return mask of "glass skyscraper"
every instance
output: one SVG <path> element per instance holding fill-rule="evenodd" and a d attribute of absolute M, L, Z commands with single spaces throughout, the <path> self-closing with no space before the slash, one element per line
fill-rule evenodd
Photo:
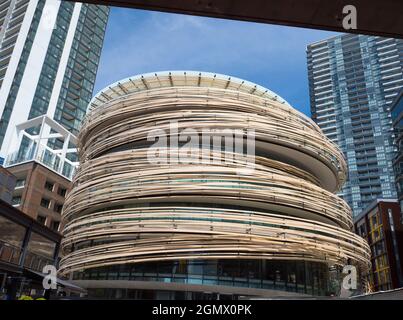
<path fill-rule="evenodd" d="M 15 135 L 16 126 L 25 121 L 44 115 L 54 120 L 73 134 L 77 134 L 79 125 L 84 116 L 88 104 L 91 98 L 108 18 L 109 8 L 104 6 L 54 0 L 1 0 L 0 6 L 0 157 L 5 157 L 10 150 L 23 147 L 25 142 Z M 58 144 L 57 138 L 52 142 Z"/>
<path fill-rule="evenodd" d="M 349 203 L 353 210 L 353 214 L 357 215 L 376 198 L 397 198 L 392 163 L 395 153 L 392 134 L 392 123 L 390 111 L 391 104 L 403 86 L 403 40 L 370 36 L 345 34 L 308 45 L 307 50 L 307 56 L 311 111 L 313 120 L 319 125 L 327 137 L 339 145 L 343 151 L 347 160 L 349 169 L 349 177 L 341 193 L 342 197 Z"/>

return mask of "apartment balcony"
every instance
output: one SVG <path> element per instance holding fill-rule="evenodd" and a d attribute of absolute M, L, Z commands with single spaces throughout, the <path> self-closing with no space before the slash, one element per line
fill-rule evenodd
<path fill-rule="evenodd" d="M 30 120 L 16 126 L 16 136 L 13 137 L 13 142 L 11 145 L 12 150 L 7 150 L 7 155 L 4 164 L 5 167 L 10 167 L 15 165 L 32 161 L 36 161 L 71 181 L 76 170 L 78 163 L 69 160 L 69 155 L 76 154 L 77 150 L 75 146 L 77 145 L 76 137 L 61 125 L 52 119 L 46 116 L 41 116 Z M 50 147 L 49 141 L 56 138 L 63 140 L 63 146 L 57 149 Z M 37 135 L 28 134 L 30 128 L 41 127 L 40 133 Z"/>
<path fill-rule="evenodd" d="M 35 146 L 26 150 L 22 151 L 20 150 L 8 155 L 5 161 L 5 166 L 10 167 L 19 164 L 31 161 L 35 161 L 42 164 L 48 168 L 70 180 L 72 180 L 74 174 L 77 166 L 66 159 L 64 160 L 60 155 L 55 153 L 51 151 L 49 147 L 40 144 L 38 149 L 35 144 Z"/>

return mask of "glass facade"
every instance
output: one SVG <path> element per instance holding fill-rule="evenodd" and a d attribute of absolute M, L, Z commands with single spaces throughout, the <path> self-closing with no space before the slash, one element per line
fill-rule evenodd
<path fill-rule="evenodd" d="M 45 265 L 53 265 L 55 261 L 54 257 L 57 247 L 55 242 L 35 232 L 30 232 L 26 227 L 8 219 L 6 217 L 0 216 L 0 259 L 1 261 L 16 265 L 22 265 L 33 270 L 41 271 Z M 22 256 L 24 256 L 24 260 L 22 261 Z M 29 240 L 25 244 L 25 240 Z M 23 254 L 25 250 L 25 257 Z"/>
<path fill-rule="evenodd" d="M 32 141 L 21 141 L 14 133 L 16 125 L 26 120 L 45 115 L 59 123 L 72 133 L 77 135 L 79 126 L 84 117 L 92 95 L 110 8 L 105 6 L 66 1 L 48 0 L 39 0 L 38 2 L 32 1 L 26 12 L 30 13 L 21 22 L 24 28 L 29 27 L 28 34 L 15 32 L 15 37 L 24 41 L 25 45 L 20 56 L 15 53 L 19 60 L 17 69 L 10 68 L 5 75 L 5 81 L 12 82 L 11 89 L 4 86 L 0 90 L 0 100 L 6 96 L 4 110 L 0 105 L 0 154 L 4 159 L 21 150 L 17 161 L 32 158 L 28 153 L 32 150 Z M 46 14 L 51 7 L 57 8 L 53 29 L 44 27 L 49 20 Z M 47 146 L 55 150 L 63 146 L 63 141 L 56 139 L 48 139 Z M 77 162 L 77 153 L 71 152 L 66 155 L 66 159 L 72 162 Z M 11 10 L 25 0 L 11 1 L 9 5 Z M 40 133 L 41 127 L 37 126 L 28 133 L 32 135 Z M 0 45 L 0 56 L 5 44 L 4 40 Z M 34 68 L 30 68 L 29 63 L 40 63 Z M 15 103 L 19 103 L 18 114 L 15 107 Z M 74 149 L 74 145 L 70 144 L 67 149 Z M 69 176 L 70 172 L 64 172 L 64 176 Z M 70 167 L 65 171 L 74 171 Z M 1 64 L 0 66 L 0 82 L 1 80 Z M 35 11 L 31 19 L 33 10 Z"/>
<path fill-rule="evenodd" d="M 28 245 L 27 252 L 24 262 L 24 266 L 36 270 L 43 270 L 44 265 L 53 265 L 54 261 L 54 257 L 56 245 L 56 243 L 50 240 L 39 234 L 32 232 L 30 238 Z"/>
<path fill-rule="evenodd" d="M 64 44 L 66 40 L 68 30 L 74 7 L 74 3 L 70 2 L 66 2 L 62 1 L 60 5 L 55 24 L 55 27 L 53 31 L 42 68 L 35 94 L 29 116 L 29 118 L 34 118 L 46 113 L 48 108 L 60 62 L 61 57 L 63 52 Z"/>
<path fill-rule="evenodd" d="M 26 231 L 26 228 L 11 221 L 4 217 L 0 216 L 0 240 L 4 243 L 6 242 L 11 245 L 17 247 L 21 247 L 23 242 Z"/>
<path fill-rule="evenodd" d="M 39 0 L 36 8 L 24 46 L 11 87 L 9 91 L 6 103 L 2 114 L 0 120 L 0 146 L 2 145 L 8 126 L 9 122 L 14 106 L 18 93 L 19 89 L 27 64 L 28 59 L 34 40 L 35 36 L 37 32 L 45 1 L 46 0 Z"/>
<path fill-rule="evenodd" d="M 22 247 L 23 243 L 27 230 L 26 228 L 13 222 L 8 219 L 4 217 L 0 216 L 0 261 L 18 265 L 19 264 L 22 252 Z"/>
<path fill-rule="evenodd" d="M 349 177 L 342 190 L 341 195 L 353 209 L 353 215 L 357 215 L 376 198 L 396 198 L 396 192 L 392 162 L 395 155 L 393 140 L 391 133 L 392 127 L 390 107 L 393 100 L 403 86 L 403 40 L 360 35 L 341 35 L 308 46 L 307 50 L 308 70 L 312 118 L 329 138 L 340 146 L 344 153 L 348 163 L 349 171 Z"/>
<path fill-rule="evenodd" d="M 44 290 L 42 282 L 43 278 L 40 275 L 43 271 L 44 266 L 49 265 L 57 266 L 61 236 L 60 234 L 42 226 L 36 221 L 17 209 L 0 201 L 0 294 L 4 300 L 4 294 L 11 300 L 17 299 L 23 294 L 44 296 Z"/>
<path fill-rule="evenodd" d="M 0 2 L 0 89 L 1 89 L 12 55 L 13 55 L 19 32 L 21 28 L 30 0 L 4 0 Z"/>
<path fill-rule="evenodd" d="M 54 118 L 65 127 L 74 134 L 78 134 L 79 126 L 86 112 L 87 107 L 91 99 L 103 43 L 103 39 L 106 28 L 109 11 L 109 7 L 83 4 L 80 15 L 75 36 L 73 42 L 60 93 Z"/>
<path fill-rule="evenodd" d="M 73 279 L 78 280 L 125 280 L 148 281 L 157 281 L 167 283 L 181 283 L 199 285 L 214 285 L 268 289 L 301 293 L 321 296 L 329 294 L 328 271 L 328 266 L 324 263 L 300 261 L 268 260 L 218 259 L 220 260 L 193 260 L 159 261 L 154 263 L 132 264 L 124 264 L 99 268 L 88 269 L 82 272 L 73 272 Z"/>

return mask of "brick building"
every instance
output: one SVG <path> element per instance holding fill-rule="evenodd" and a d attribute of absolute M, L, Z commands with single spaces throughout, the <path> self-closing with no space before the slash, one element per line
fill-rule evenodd
<path fill-rule="evenodd" d="M 385 199 L 378 199 L 371 204 L 359 215 L 354 220 L 354 224 L 356 232 L 368 241 L 371 249 L 371 258 L 372 268 L 370 276 L 370 281 L 374 291 L 387 290 L 398 288 L 403 286 L 403 277 L 402 273 L 403 267 L 402 261 L 403 255 L 403 218 L 397 200 Z"/>
<path fill-rule="evenodd" d="M 35 161 L 32 161 L 15 165 L 6 169 L 16 177 L 16 185 L 12 197 L 12 205 L 42 224 L 56 231 L 60 230 L 61 213 L 65 198 L 71 187 L 71 181 L 49 169 L 43 165 Z"/>
<path fill-rule="evenodd" d="M 13 175 L 7 170 L 1 166 L 0 167 L 0 200 L 2 200 L 6 202 L 7 203 L 11 203 L 13 191 L 15 186 L 16 180 L 15 176 Z"/>

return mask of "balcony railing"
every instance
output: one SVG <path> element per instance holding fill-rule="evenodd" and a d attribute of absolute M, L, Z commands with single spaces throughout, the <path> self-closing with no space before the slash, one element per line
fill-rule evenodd
<path fill-rule="evenodd" d="M 0 260 L 9 263 L 17 265 L 19 265 L 20 259 L 22 252 L 22 248 L 16 246 L 6 242 L 0 240 Z"/>
<path fill-rule="evenodd" d="M 47 265 L 54 265 L 54 260 L 32 252 L 28 251 L 25 257 L 23 266 L 29 269 L 37 271 L 42 272 L 44 267 Z"/>
<path fill-rule="evenodd" d="M 21 149 L 15 152 L 8 155 L 5 162 L 6 167 L 30 161 L 36 161 L 40 163 L 68 179 L 71 181 L 76 169 L 76 165 L 67 159 L 65 157 L 64 159 L 58 154 L 53 151 L 48 147 L 44 145 L 39 145 L 39 149 L 35 144 L 31 148 Z"/>
<path fill-rule="evenodd" d="M 54 265 L 54 260 L 36 253 L 34 253 L 28 250 L 26 253 L 24 261 L 21 261 L 20 262 L 23 250 L 22 248 L 6 242 L 0 240 L 0 261 L 10 263 L 19 266 L 23 266 L 32 270 L 42 272 L 44 266 L 49 265 Z"/>

